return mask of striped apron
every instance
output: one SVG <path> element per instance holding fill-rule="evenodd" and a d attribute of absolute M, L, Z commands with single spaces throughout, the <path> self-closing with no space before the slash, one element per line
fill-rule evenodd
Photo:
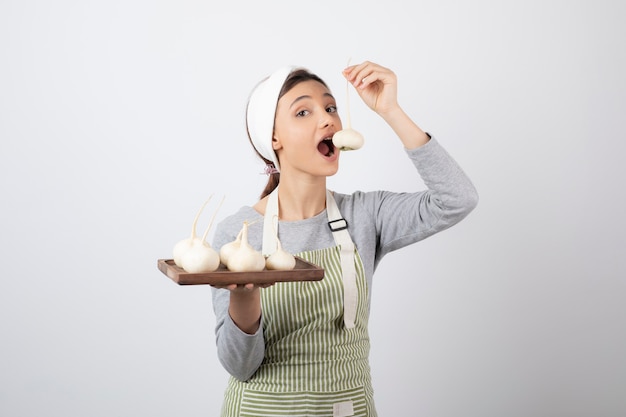
<path fill-rule="evenodd" d="M 304 282 L 282 282 L 261 290 L 261 297 L 265 343 L 265 357 L 260 367 L 250 380 L 243 382 L 231 377 L 226 390 L 221 417 L 270 417 L 285 416 L 350 417 L 376 417 L 369 365 L 369 350 L 367 288 L 362 262 L 356 250 L 352 249 L 356 281 L 354 291 L 356 295 L 353 313 L 346 308 L 346 295 L 342 266 L 343 255 L 341 245 L 328 248 L 298 253 L 300 257 L 325 269 L 324 279 L 320 281 Z M 327 211 L 332 222 L 333 213 L 338 213 L 333 197 L 327 192 Z M 266 210 L 266 219 L 273 214 L 271 208 Z M 355 315 L 350 322 L 344 320 L 346 315 Z M 264 226 L 264 234 L 268 234 L 268 228 Z"/>

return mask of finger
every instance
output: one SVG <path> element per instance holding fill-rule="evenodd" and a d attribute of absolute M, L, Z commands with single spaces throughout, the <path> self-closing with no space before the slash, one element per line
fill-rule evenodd
<path fill-rule="evenodd" d="M 365 75 L 359 80 L 357 77 L 357 82 L 354 86 L 362 89 L 366 88 L 369 85 L 379 80 L 379 75 L 375 72 L 371 72 L 366 75 Z"/>
<path fill-rule="evenodd" d="M 364 76 L 361 80 L 361 83 L 357 86 L 362 89 L 363 89 L 372 84 L 379 82 L 383 85 L 391 84 L 395 84 L 395 74 L 391 71 L 384 68 L 379 69 L 381 70 L 374 70 L 370 73 Z"/>
<path fill-rule="evenodd" d="M 367 63 L 364 67 L 358 70 L 354 75 L 353 86 L 363 89 L 379 80 L 384 82 L 386 75 L 383 68 L 377 65 Z"/>
<path fill-rule="evenodd" d="M 371 63 L 367 61 L 362 63 L 349 66 L 342 71 L 347 80 L 353 84 L 354 84 L 365 76 L 363 72 Z"/>

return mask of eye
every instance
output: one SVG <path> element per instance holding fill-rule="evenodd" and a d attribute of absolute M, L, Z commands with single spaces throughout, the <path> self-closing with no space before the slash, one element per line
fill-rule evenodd
<path fill-rule="evenodd" d="M 326 111 L 329 113 L 337 113 L 337 107 L 335 105 L 331 105 L 327 107 Z"/>
<path fill-rule="evenodd" d="M 309 111 L 307 110 L 301 110 L 296 113 L 296 117 L 303 117 L 309 114 Z"/>

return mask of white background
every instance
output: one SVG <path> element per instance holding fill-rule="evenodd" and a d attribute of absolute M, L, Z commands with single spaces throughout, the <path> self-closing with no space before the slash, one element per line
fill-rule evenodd
<path fill-rule="evenodd" d="M 616 417 L 626 415 L 625 194 L 626 6 L 620 1 L 387 1 L 240 2 L 116 0 L 102 1 L 65 1 L 2 0 L 0 7 L 0 239 L 2 254 L 0 301 L 0 416 L 217 416 L 227 376 L 216 358 L 210 288 L 202 286 L 180 287 L 157 271 L 157 259 L 170 257 L 174 243 L 188 235 L 195 211 L 210 193 L 227 198 L 217 220 L 244 204 L 254 203 L 266 180 L 246 138 L 243 119 L 248 92 L 261 78 L 285 63 L 310 67 L 330 84 L 345 120 L 345 85 L 339 73 L 348 61 L 373 60 L 398 73 L 400 102 L 420 126 L 434 134 L 474 181 L 480 195 L 479 207 L 464 221 L 450 230 L 385 257 L 375 277 L 371 322 L 373 378 L 380 416 L 481 417 L 573 416 Z M 411 191 L 423 188 L 391 130 L 352 94 L 352 125 L 367 138 L 363 150 L 342 155 L 341 170 L 328 185 L 339 192 L 382 189 Z M 203 231 L 211 215 L 205 214 L 198 227 Z"/>

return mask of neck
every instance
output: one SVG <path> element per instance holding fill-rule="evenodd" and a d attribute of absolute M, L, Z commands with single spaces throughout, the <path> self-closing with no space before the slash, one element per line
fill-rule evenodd
<path fill-rule="evenodd" d="M 278 193 L 279 201 L 279 216 L 281 220 L 292 221 L 310 218 L 322 212 L 326 206 L 326 178 L 322 177 L 310 182 L 297 182 L 281 179 Z"/>

